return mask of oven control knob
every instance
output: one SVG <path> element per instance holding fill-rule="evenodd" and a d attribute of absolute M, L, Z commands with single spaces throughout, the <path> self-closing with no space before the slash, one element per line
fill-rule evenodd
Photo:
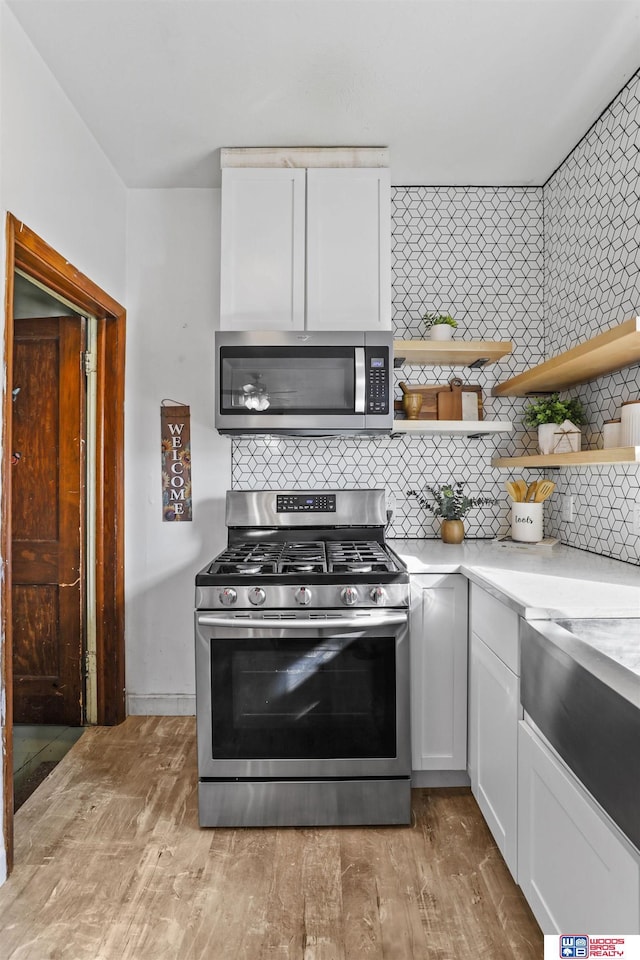
<path fill-rule="evenodd" d="M 349 606 L 353 605 L 357 602 L 358 598 L 357 588 L 351 586 L 347 586 L 343 588 L 341 593 L 341 597 L 344 604 Z"/>
<path fill-rule="evenodd" d="M 370 597 L 371 601 L 378 605 L 383 605 L 386 600 L 386 594 L 382 586 L 378 585 L 371 588 L 370 593 Z"/>
<path fill-rule="evenodd" d="M 294 597 L 296 602 L 300 605 L 308 605 L 311 601 L 311 591 L 308 587 L 302 586 L 295 592 Z"/>
<path fill-rule="evenodd" d="M 249 591 L 248 598 L 250 603 L 257 606 L 264 604 L 266 597 L 265 590 L 259 587 L 254 587 Z"/>
<path fill-rule="evenodd" d="M 235 589 L 231 588 L 224 588 L 219 595 L 219 600 L 223 606 L 231 606 L 236 602 L 237 598 L 237 593 Z"/>

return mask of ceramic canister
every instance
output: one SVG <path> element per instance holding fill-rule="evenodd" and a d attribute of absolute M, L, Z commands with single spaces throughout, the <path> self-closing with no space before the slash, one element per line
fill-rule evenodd
<path fill-rule="evenodd" d="M 618 418 L 605 421 L 603 427 L 603 449 L 609 449 L 619 447 L 621 446 L 621 419 Z"/>
<path fill-rule="evenodd" d="M 640 446 L 640 399 L 623 402 L 621 409 L 621 434 L 620 441 L 622 446 Z"/>

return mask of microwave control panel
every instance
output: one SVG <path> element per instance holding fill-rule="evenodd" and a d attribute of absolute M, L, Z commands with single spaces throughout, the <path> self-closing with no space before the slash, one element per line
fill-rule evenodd
<path fill-rule="evenodd" d="M 367 413 L 374 414 L 387 414 L 389 410 L 389 353 L 386 348 L 366 347 L 366 369 L 367 391 L 366 403 Z"/>

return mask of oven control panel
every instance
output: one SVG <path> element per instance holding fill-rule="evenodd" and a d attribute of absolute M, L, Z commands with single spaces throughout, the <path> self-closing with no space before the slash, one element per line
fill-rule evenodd
<path fill-rule="evenodd" d="M 276 513 L 318 512 L 325 513 L 329 512 L 336 513 L 336 494 L 320 494 L 295 494 L 277 495 L 276 502 Z"/>
<path fill-rule="evenodd" d="M 341 609 L 346 613 L 348 608 L 371 612 L 374 608 L 407 607 L 409 602 L 409 582 L 397 582 L 381 585 L 374 582 L 325 584 L 317 583 L 300 585 L 290 584 L 266 584 L 262 586 L 254 582 L 245 586 L 237 582 L 234 587 L 218 585 L 196 587 L 196 605 L 198 610 L 223 610 L 236 611 L 239 616 L 249 617 L 254 613 L 262 616 L 280 618 L 292 618 L 304 611 L 313 619 L 321 619 L 328 611 Z"/>

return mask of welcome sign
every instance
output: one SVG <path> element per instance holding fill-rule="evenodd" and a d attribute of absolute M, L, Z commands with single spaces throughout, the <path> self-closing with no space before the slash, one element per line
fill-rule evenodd
<path fill-rule="evenodd" d="M 190 446 L 190 408 L 186 405 L 166 405 L 164 400 L 161 409 L 162 491 L 162 519 L 167 522 L 192 521 L 191 451 Z"/>

